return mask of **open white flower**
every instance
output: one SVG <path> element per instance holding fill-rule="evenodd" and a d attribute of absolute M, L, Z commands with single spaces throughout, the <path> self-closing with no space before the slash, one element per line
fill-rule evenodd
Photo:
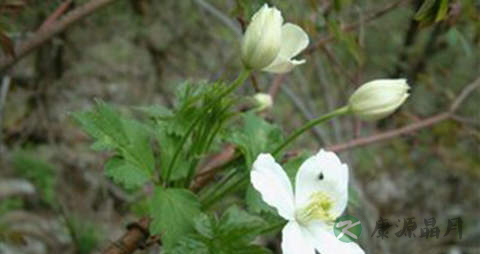
<path fill-rule="evenodd" d="M 283 18 L 280 11 L 274 7 L 269 7 L 266 3 L 260 10 L 255 13 L 245 32 L 242 43 L 242 61 L 248 69 L 263 70 L 268 72 L 279 73 L 289 72 L 297 65 L 305 63 L 305 60 L 296 60 L 292 59 L 308 46 L 309 40 L 308 36 L 303 29 L 296 25 L 291 23 L 283 24 Z"/>
<path fill-rule="evenodd" d="M 286 173 L 270 154 L 260 154 L 254 163 L 251 173 L 251 181 L 253 186 L 261 195 L 264 201 L 271 206 L 276 208 L 279 214 L 288 221 L 282 232 L 282 249 L 284 254 L 315 254 L 315 249 L 322 254 L 339 253 L 351 253 L 360 254 L 364 252 L 355 242 L 347 243 L 337 240 L 333 232 L 333 221 L 343 213 L 347 205 L 348 197 L 348 166 L 342 163 L 335 153 L 321 150 L 317 154 L 309 158 L 301 165 L 296 175 L 295 192 Z"/>

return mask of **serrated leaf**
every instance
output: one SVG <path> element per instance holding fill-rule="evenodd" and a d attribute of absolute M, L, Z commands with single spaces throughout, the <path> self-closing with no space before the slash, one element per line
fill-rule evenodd
<path fill-rule="evenodd" d="M 235 130 L 228 140 L 236 145 L 245 157 L 246 162 L 246 166 L 250 169 L 253 162 L 260 153 L 265 152 L 270 152 L 284 140 L 280 128 L 267 122 L 263 119 L 250 112 L 242 115 L 244 124 L 243 128 Z"/>
<path fill-rule="evenodd" d="M 87 133 L 95 139 L 92 148 L 96 150 L 103 150 L 116 151 L 117 157 L 110 160 L 105 166 L 106 174 L 114 179 L 115 182 L 123 184 L 127 188 L 139 187 L 149 179 L 152 178 L 155 165 L 153 154 L 149 138 L 149 130 L 142 124 L 134 120 L 122 116 L 110 106 L 100 101 L 99 101 L 92 111 L 72 114 L 74 118 L 80 124 Z"/>
<path fill-rule="evenodd" d="M 223 131 L 223 126 L 233 114 L 230 109 L 233 100 L 227 96 L 220 96 L 227 86 L 223 83 L 203 84 L 194 84 L 186 83 L 178 87 L 177 94 L 177 100 L 175 103 L 175 107 L 169 114 L 169 111 L 160 107 L 144 109 L 147 114 L 155 120 L 154 128 L 160 149 L 160 162 L 162 179 L 167 179 L 167 174 L 170 181 L 193 177 L 193 172 L 200 158 L 206 154 L 210 153 L 215 144 L 219 141 L 219 132 Z M 175 158 L 174 164 L 171 162 Z"/>
<path fill-rule="evenodd" d="M 152 118 L 160 119 L 165 120 L 171 119 L 173 116 L 173 112 L 169 109 L 161 105 L 151 105 L 153 106 L 138 107 L 134 108 Z"/>
<path fill-rule="evenodd" d="M 240 209 L 236 206 L 232 206 L 227 210 L 221 218 L 219 222 L 218 229 L 218 234 L 223 236 L 223 239 L 227 240 L 236 241 L 240 239 L 246 243 L 252 241 L 257 235 L 257 230 L 265 227 L 266 225 L 265 221 L 259 217 L 250 214 Z"/>
<path fill-rule="evenodd" d="M 270 253 L 267 249 L 251 244 L 252 241 L 267 224 L 264 220 L 259 217 L 251 215 L 235 206 L 233 206 L 226 211 L 220 219 L 213 216 L 201 215 L 195 221 L 195 233 L 185 236 L 169 253 L 217 253 L 225 254 Z"/>
<path fill-rule="evenodd" d="M 98 102 L 95 108 L 91 111 L 79 113 L 73 113 L 72 116 L 90 136 L 92 136 L 97 144 L 96 147 L 103 147 L 107 149 L 114 149 L 118 147 L 122 147 L 128 145 L 128 139 L 122 127 L 123 125 L 121 121 L 120 115 L 109 106 L 102 102 Z"/>
<path fill-rule="evenodd" d="M 181 141 L 181 137 L 175 134 L 171 134 L 166 128 L 167 122 L 157 123 L 156 130 L 156 137 L 159 145 L 160 169 L 161 169 L 162 179 L 165 179 L 166 175 L 166 171 L 173 157 L 175 152 L 175 148 L 179 143 Z M 188 170 L 190 167 L 189 159 L 185 158 L 185 153 L 181 153 L 178 158 L 175 167 L 170 176 L 170 180 L 176 180 L 181 179 L 187 176 Z"/>
<path fill-rule="evenodd" d="M 156 187 L 153 195 L 149 202 L 149 211 L 150 215 L 153 219 L 149 229 L 152 234 L 158 234 L 162 236 L 162 241 L 167 249 L 169 249 L 184 235 L 190 232 L 193 228 L 194 219 L 201 213 L 200 208 L 200 204 L 194 194 L 187 190 L 183 189 L 164 189 L 160 187 Z"/>
<path fill-rule="evenodd" d="M 141 168 L 137 167 L 136 165 L 129 162 L 119 157 L 114 157 L 109 159 L 105 165 L 105 174 L 113 179 L 113 181 L 117 183 L 122 184 L 128 189 L 133 189 L 133 188 L 142 186 L 146 182 L 150 179 L 150 174 Z"/>

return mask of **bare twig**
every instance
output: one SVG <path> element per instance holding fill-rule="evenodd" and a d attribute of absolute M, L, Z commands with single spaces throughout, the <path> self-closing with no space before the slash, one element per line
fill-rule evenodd
<path fill-rule="evenodd" d="M 149 234 L 148 228 L 150 223 L 150 219 L 146 218 L 142 218 L 138 223 L 132 223 L 127 226 L 127 231 L 121 238 L 116 241 L 111 243 L 102 253 L 105 254 L 128 254 L 132 253 L 139 248 L 146 244 Z"/>
<path fill-rule="evenodd" d="M 466 86 L 453 102 L 450 107 L 447 111 L 428 118 L 401 128 L 366 137 L 364 137 L 352 140 L 345 143 L 335 145 L 328 147 L 328 150 L 337 151 L 341 151 L 358 147 L 387 140 L 425 128 L 429 127 L 445 120 L 451 119 L 455 111 L 456 111 L 469 95 L 471 95 L 474 90 L 480 87 L 480 78 L 478 78 L 473 82 Z"/>
<path fill-rule="evenodd" d="M 295 106 L 301 113 L 304 118 L 308 121 L 309 121 L 315 118 L 315 116 L 309 111 L 300 98 L 298 98 L 292 90 L 286 86 L 282 86 L 281 85 L 280 90 L 286 94 L 289 99 L 293 102 Z M 324 135 L 318 127 L 313 127 L 311 130 L 315 136 L 316 139 L 320 142 L 324 141 L 325 139 Z"/>
<path fill-rule="evenodd" d="M 195 4 L 196 3 L 202 8 L 218 19 L 237 35 L 239 36 L 242 34 L 241 29 L 238 25 L 232 21 L 232 19 L 227 16 L 213 6 L 207 2 L 203 0 L 194 0 Z"/>
<path fill-rule="evenodd" d="M 397 137 L 401 135 L 410 133 L 421 129 L 426 128 L 445 120 L 449 118 L 450 114 L 448 113 L 441 113 L 439 114 L 420 121 L 416 123 L 408 125 L 404 127 L 366 137 L 357 138 L 352 140 L 345 143 L 338 144 L 327 147 L 327 150 L 329 150 L 337 152 L 358 147 L 391 139 Z"/>
<path fill-rule="evenodd" d="M 457 98 L 455 99 L 450 108 L 450 112 L 453 113 L 454 113 L 469 95 L 476 89 L 480 87 L 480 77 L 473 82 L 465 87 Z"/>
<path fill-rule="evenodd" d="M 51 39 L 56 35 L 60 33 L 66 29 L 71 25 L 85 17 L 91 14 L 95 11 L 115 1 L 116 0 L 91 0 L 91 1 L 79 7 L 72 11 L 68 14 L 62 19 L 36 32 L 34 36 L 29 40 L 23 43 L 15 50 L 16 54 L 16 57 L 7 57 L 0 59 L 0 73 L 4 72 L 11 67 L 17 62 L 37 48 L 45 43 Z"/>
<path fill-rule="evenodd" d="M 219 154 L 214 156 L 210 159 L 208 163 L 199 170 L 197 175 L 196 175 L 195 179 L 190 187 L 191 190 L 196 191 L 200 189 L 208 183 L 213 178 L 215 174 L 221 167 L 225 165 L 234 158 L 235 150 L 235 145 L 229 145 Z"/>
<path fill-rule="evenodd" d="M 2 80 L 2 84 L 0 92 L 0 155 L 2 155 L 4 150 L 3 143 L 3 123 L 4 111 L 5 103 L 9 89 L 10 85 L 11 78 L 9 76 L 5 75 Z"/>
<path fill-rule="evenodd" d="M 61 16 L 67 11 L 69 7 L 72 2 L 72 0 L 68 0 L 64 2 L 43 22 L 39 29 L 39 31 L 40 31 L 46 28 L 56 22 L 60 16 Z"/>
<path fill-rule="evenodd" d="M 351 31 L 356 29 L 362 25 L 381 17 L 389 12 L 404 2 L 408 1 L 410 0 L 399 0 L 392 2 L 385 6 L 379 10 L 366 16 L 365 18 L 358 22 L 356 22 L 346 25 L 342 27 L 342 31 L 346 32 Z M 332 35 L 328 35 L 330 36 L 324 36 L 326 37 L 320 39 L 315 43 L 308 47 L 305 52 L 306 54 L 310 54 L 314 52 L 316 50 L 322 47 L 323 45 L 335 40 L 336 38 Z"/>

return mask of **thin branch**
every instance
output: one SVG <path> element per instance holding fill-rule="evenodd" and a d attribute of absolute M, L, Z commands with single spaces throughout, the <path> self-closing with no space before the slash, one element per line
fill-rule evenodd
<path fill-rule="evenodd" d="M 2 84 L 0 92 L 0 155 L 2 155 L 4 150 L 3 141 L 3 127 L 4 109 L 6 100 L 10 85 L 11 80 L 10 76 L 5 75 L 2 80 Z"/>
<path fill-rule="evenodd" d="M 55 23 L 58 19 L 60 17 L 67 11 L 70 6 L 72 2 L 72 0 L 68 0 L 64 2 L 46 19 L 40 27 L 39 30 L 40 31 Z"/>
<path fill-rule="evenodd" d="M 214 156 L 208 161 L 208 163 L 199 170 L 190 188 L 194 192 L 199 190 L 214 178 L 216 172 L 229 162 L 233 160 L 235 153 L 235 145 L 228 145 L 221 153 Z"/>
<path fill-rule="evenodd" d="M 302 116 L 308 121 L 309 121 L 315 118 L 315 117 L 307 108 L 300 98 L 298 98 L 292 90 L 286 86 L 280 86 L 280 90 L 286 94 L 289 99 L 293 102 L 296 108 L 300 111 Z M 318 127 L 313 127 L 311 130 L 318 141 L 321 142 L 325 140 L 324 136 L 321 131 Z"/>
<path fill-rule="evenodd" d="M 127 226 L 127 232 L 120 238 L 116 241 L 111 243 L 102 253 L 105 254 L 128 254 L 132 253 L 139 248 L 141 248 L 146 244 L 149 237 L 149 233 L 148 228 L 150 223 L 150 219 L 143 218 L 137 223 L 132 223 Z"/>
<path fill-rule="evenodd" d="M 462 91 L 456 98 L 451 105 L 448 111 L 444 112 L 428 118 L 406 126 L 401 128 L 392 130 L 366 137 L 364 137 L 352 140 L 345 143 L 334 145 L 327 148 L 329 150 L 338 152 L 341 151 L 371 144 L 384 141 L 425 128 L 429 127 L 443 121 L 451 118 L 455 119 L 454 112 L 458 109 L 468 96 L 472 94 L 474 90 L 480 87 L 480 77 L 474 81 L 470 84 L 465 87 Z"/>
<path fill-rule="evenodd" d="M 194 2 L 218 19 L 223 23 L 238 36 L 241 36 L 242 32 L 241 33 L 241 28 L 233 22 L 231 18 L 230 18 L 214 7 L 214 6 L 203 0 L 194 0 Z"/>
<path fill-rule="evenodd" d="M 418 130 L 429 127 L 442 121 L 449 119 L 450 115 L 449 113 L 441 113 L 434 116 L 412 124 L 400 128 L 366 137 L 354 139 L 345 143 L 338 144 L 327 147 L 327 150 L 338 152 L 349 149 L 355 148 L 357 147 L 388 140 L 406 134 L 411 133 Z"/>
<path fill-rule="evenodd" d="M 72 11 L 68 14 L 62 19 L 36 32 L 34 36 L 30 39 L 22 44 L 15 50 L 16 54 L 16 57 L 7 57 L 0 59 L 0 74 L 3 73 L 21 59 L 26 56 L 40 46 L 47 42 L 51 39 L 56 35 L 60 33 L 66 29 L 71 25 L 85 17 L 91 14 L 95 11 L 115 1 L 116 0 L 91 0 L 91 1 L 79 7 Z"/>
<path fill-rule="evenodd" d="M 365 18 L 360 21 L 349 24 L 342 27 L 342 31 L 346 32 L 354 30 L 363 25 L 383 16 L 404 2 L 410 1 L 408 0 L 398 0 L 393 2 L 392 2 L 385 6 L 379 10 L 366 16 Z M 320 39 L 315 43 L 306 49 L 305 54 L 312 54 L 316 50 L 320 48 L 324 45 L 336 39 L 332 34 Z"/>
<path fill-rule="evenodd" d="M 465 87 L 457 98 L 455 99 L 450 108 L 450 112 L 453 113 L 454 113 L 469 95 L 476 89 L 480 87 L 480 77 L 473 82 Z"/>

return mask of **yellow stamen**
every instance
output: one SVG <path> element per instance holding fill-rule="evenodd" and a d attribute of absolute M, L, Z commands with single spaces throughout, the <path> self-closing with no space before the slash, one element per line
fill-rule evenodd
<path fill-rule="evenodd" d="M 335 217 L 332 215 L 330 210 L 334 207 L 334 202 L 327 193 L 319 191 L 312 194 L 310 197 L 309 203 L 303 208 L 296 210 L 296 218 L 298 222 L 302 224 L 306 224 L 313 220 L 320 220 L 324 222 L 331 223 L 335 220 Z"/>

